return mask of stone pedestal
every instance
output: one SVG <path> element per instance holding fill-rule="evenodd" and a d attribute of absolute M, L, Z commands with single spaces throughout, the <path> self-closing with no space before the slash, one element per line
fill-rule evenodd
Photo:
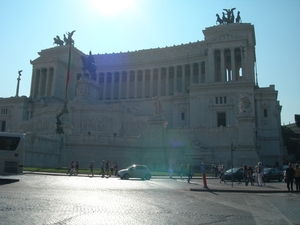
<path fill-rule="evenodd" d="M 246 164 L 247 166 L 251 165 L 252 166 L 257 165 L 259 159 L 258 155 L 254 141 L 255 136 L 254 121 L 254 117 L 246 113 L 240 113 L 238 117 L 237 116 L 238 126 L 238 143 L 233 143 L 234 147 L 233 158 L 234 166 L 243 166 L 243 164 Z"/>

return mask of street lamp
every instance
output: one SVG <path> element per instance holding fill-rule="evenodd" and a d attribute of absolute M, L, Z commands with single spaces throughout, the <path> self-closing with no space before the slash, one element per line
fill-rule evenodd
<path fill-rule="evenodd" d="M 232 188 L 233 186 L 233 153 L 234 149 L 233 146 L 233 142 L 231 142 L 231 178 Z"/>
<path fill-rule="evenodd" d="M 21 78 L 20 78 L 22 70 L 19 70 L 18 73 L 19 75 L 17 79 L 18 82 L 17 83 L 16 96 L 14 97 L 18 97 L 19 95 L 19 86 Z"/>

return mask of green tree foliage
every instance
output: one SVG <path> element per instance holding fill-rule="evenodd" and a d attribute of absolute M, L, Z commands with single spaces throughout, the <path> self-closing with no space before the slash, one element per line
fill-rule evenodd
<path fill-rule="evenodd" d="M 300 115 L 295 114 L 295 122 L 298 128 L 299 126 L 300 128 Z"/>
<path fill-rule="evenodd" d="M 286 146 L 288 154 L 294 154 L 296 158 L 296 160 L 299 160 L 300 158 L 300 134 L 295 133 L 293 130 L 286 126 L 282 126 L 282 134 L 284 145 Z"/>

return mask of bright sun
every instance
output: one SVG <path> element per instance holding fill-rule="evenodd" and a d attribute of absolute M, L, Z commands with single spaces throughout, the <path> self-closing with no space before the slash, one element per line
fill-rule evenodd
<path fill-rule="evenodd" d="M 92 6 L 94 10 L 97 13 L 104 17 L 114 17 L 126 10 L 127 10 L 134 6 L 134 0 L 92 0 Z"/>

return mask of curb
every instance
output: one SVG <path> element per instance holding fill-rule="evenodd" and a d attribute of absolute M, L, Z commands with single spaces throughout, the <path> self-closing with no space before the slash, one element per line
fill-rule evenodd
<path fill-rule="evenodd" d="M 240 193 L 298 193 L 296 192 L 289 192 L 286 190 L 232 190 L 226 189 L 228 190 L 222 189 L 210 189 L 208 188 L 204 189 L 200 189 L 190 188 L 190 191 L 201 192 L 223 192 Z"/>

